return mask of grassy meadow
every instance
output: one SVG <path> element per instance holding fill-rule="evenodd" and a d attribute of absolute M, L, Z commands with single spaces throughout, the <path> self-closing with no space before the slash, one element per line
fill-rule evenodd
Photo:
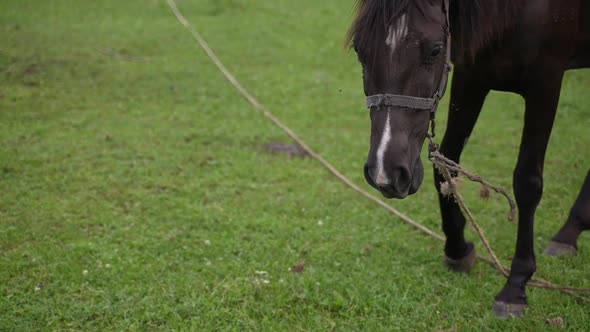
<path fill-rule="evenodd" d="M 341 184 L 313 159 L 268 152 L 264 145 L 273 142 L 291 143 L 288 137 L 252 108 L 219 73 L 185 28 L 177 21 L 164 0 L 40 1 L 0 1 L 0 331 L 429 331 L 590 330 L 590 307 L 554 290 L 528 289 L 530 305 L 523 319 L 495 319 L 490 306 L 505 280 L 491 267 L 478 262 L 469 274 L 454 274 L 443 266 L 442 244 L 424 235 Z M 181 11 L 247 89 L 313 147 L 358 184 L 376 193 L 366 185 L 361 171 L 368 150 L 369 120 L 364 105 L 360 68 L 353 53 L 343 48 L 344 34 L 353 17 L 353 0 L 296 1 L 276 0 L 176 0 Z M 536 215 L 537 276 L 568 285 L 590 287 L 590 235 L 583 233 L 577 257 L 553 258 L 540 255 L 550 238 L 564 222 L 590 164 L 590 70 L 567 73 L 545 166 L 545 193 Z M 492 92 L 462 159 L 463 164 L 494 182 L 510 189 L 522 129 L 523 99 L 514 95 Z M 465 183 L 463 193 L 500 257 L 508 263 L 514 249 L 517 226 L 506 221 L 507 206 L 501 199 L 479 200 L 477 186 Z M 421 191 L 406 200 L 389 203 L 429 227 L 440 231 L 440 217 L 429 164 Z M 447 95 L 438 113 L 439 134 L 445 129 Z M 562 317 L 563 326 L 547 325 L 546 318 Z M 301 273 L 288 271 L 298 261 L 306 263 Z M 476 241 L 479 253 L 485 249 Z"/>

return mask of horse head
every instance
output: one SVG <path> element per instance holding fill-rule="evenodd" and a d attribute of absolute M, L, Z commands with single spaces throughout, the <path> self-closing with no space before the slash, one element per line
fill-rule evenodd
<path fill-rule="evenodd" d="M 429 122 L 446 85 L 450 47 L 449 40 L 448 5 L 445 0 L 429 0 L 411 1 L 405 0 L 383 1 L 361 0 L 359 4 L 358 15 L 349 33 L 349 38 L 362 66 L 364 90 L 367 97 L 367 105 L 370 109 L 371 131 L 368 157 L 364 167 L 365 178 L 369 184 L 377 189 L 387 198 L 403 198 L 416 192 L 423 181 L 423 165 L 419 155 L 428 131 Z"/>

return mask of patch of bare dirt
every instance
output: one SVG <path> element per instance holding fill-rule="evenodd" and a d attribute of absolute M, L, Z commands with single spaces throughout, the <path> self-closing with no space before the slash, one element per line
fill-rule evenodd
<path fill-rule="evenodd" d="M 270 153 L 277 154 L 284 154 L 290 156 L 304 157 L 308 155 L 306 151 L 302 149 L 299 145 L 295 144 L 278 142 L 270 142 L 265 145 L 265 150 Z"/>
<path fill-rule="evenodd" d="M 305 262 L 301 261 L 293 265 L 289 270 L 292 272 L 299 273 L 303 272 L 303 271 L 305 267 Z"/>

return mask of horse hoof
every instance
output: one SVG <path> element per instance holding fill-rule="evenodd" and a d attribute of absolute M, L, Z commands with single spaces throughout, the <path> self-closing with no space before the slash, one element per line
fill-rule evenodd
<path fill-rule="evenodd" d="M 573 256 L 577 254 L 577 249 L 573 246 L 568 244 L 552 241 L 550 243 L 544 251 L 544 254 L 551 256 Z"/>
<path fill-rule="evenodd" d="M 459 259 L 453 259 L 445 256 L 445 265 L 451 270 L 457 272 L 468 272 L 475 263 L 477 257 L 475 247 L 464 257 Z"/>
<path fill-rule="evenodd" d="M 525 308 L 526 308 L 526 304 L 512 304 L 501 301 L 496 301 L 493 306 L 492 310 L 495 315 L 500 318 L 508 318 L 509 316 L 518 317 L 523 316 Z"/>

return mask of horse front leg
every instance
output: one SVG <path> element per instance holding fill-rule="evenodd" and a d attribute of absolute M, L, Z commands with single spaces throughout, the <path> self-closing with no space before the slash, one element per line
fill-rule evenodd
<path fill-rule="evenodd" d="M 518 209 L 518 230 L 516 248 L 507 282 L 501 291 L 497 294 L 493 309 L 494 313 L 498 316 L 503 317 L 510 315 L 521 316 L 527 303 L 525 288 L 526 284 L 536 270 L 536 262 L 533 245 L 534 241 L 534 214 L 542 195 L 543 189 L 543 170 L 545 153 L 552 128 L 558 102 L 563 72 L 557 70 L 553 72 L 545 73 L 536 79 L 529 82 L 528 89 L 523 95 L 526 101 L 525 120 L 517 164 L 513 174 L 513 188 Z"/>
<path fill-rule="evenodd" d="M 465 71 L 460 67 L 456 67 L 453 77 L 447 127 L 440 148 L 441 153 L 455 162 L 459 162 L 461 153 L 471 133 L 479 115 L 485 98 L 490 90 L 486 87 L 481 85 L 480 81 L 473 75 Z M 445 262 L 450 269 L 457 271 L 468 271 L 474 263 L 476 257 L 473 243 L 465 240 L 464 233 L 465 219 L 458 205 L 453 198 L 443 196 L 440 192 L 440 184 L 445 180 L 435 167 L 434 172 L 435 185 L 439 194 L 439 201 L 442 220 L 442 227 L 446 236 L 446 240 L 444 249 L 446 257 Z"/>
<path fill-rule="evenodd" d="M 590 229 L 590 171 L 589 169 L 579 194 L 573 206 L 570 211 L 568 218 L 565 224 L 555 236 L 553 237 L 551 242 L 544 252 L 546 254 L 555 256 L 560 255 L 575 255 L 577 252 L 577 239 L 581 232 Z"/>

